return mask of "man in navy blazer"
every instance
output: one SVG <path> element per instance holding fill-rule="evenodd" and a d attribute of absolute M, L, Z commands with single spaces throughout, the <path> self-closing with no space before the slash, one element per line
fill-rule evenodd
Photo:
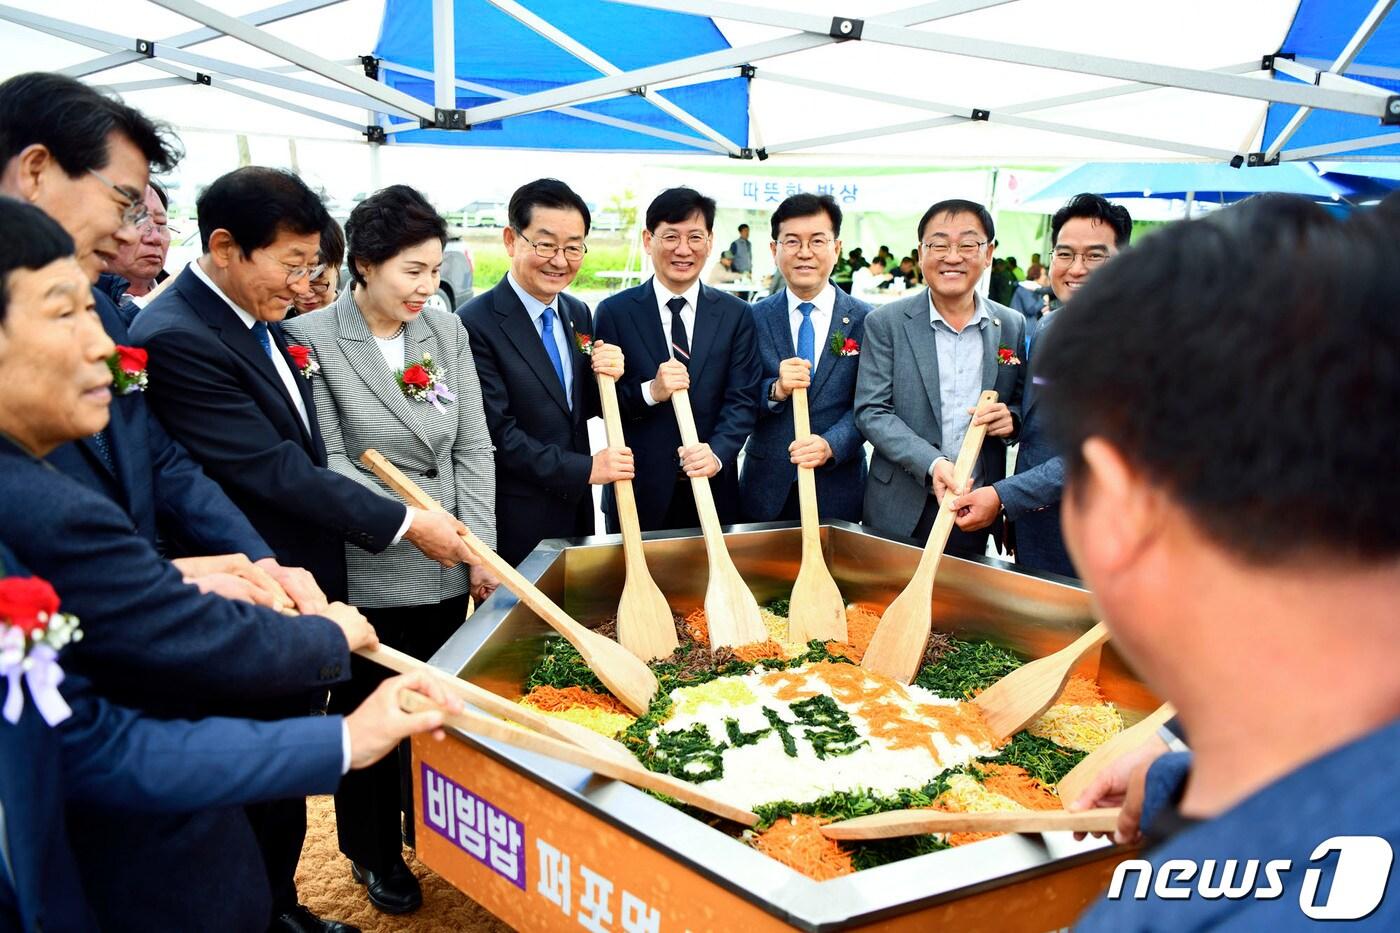
<path fill-rule="evenodd" d="M 854 398 L 860 342 L 869 305 L 852 297 L 829 281 L 840 251 L 841 209 L 832 197 L 803 193 L 786 198 L 772 215 L 772 253 L 787 286 L 753 306 L 763 378 L 757 425 L 748 443 L 740 483 L 741 508 L 746 521 L 794 520 L 800 517 L 796 488 L 797 468 L 815 469 L 820 517 L 860 522 L 866 472 L 863 438 L 854 424 Z M 811 437 L 796 441 L 790 396 L 797 387 L 807 388 Z"/>
<path fill-rule="evenodd" d="M 656 275 L 645 283 L 605 299 L 598 307 L 597 335 L 620 346 L 629 364 L 618 391 L 625 432 L 636 463 L 635 496 L 642 530 L 698 527 L 690 477 L 708 477 L 720 520 L 729 524 L 739 520 L 738 457 L 757 419 L 761 373 L 752 314 L 747 304 L 731 295 L 701 284 L 700 277 L 713 244 L 715 201 L 685 187 L 665 190 L 647 208 L 643 245 L 649 252 Z M 673 407 L 665 403 L 680 389 L 687 389 L 700 443 L 683 447 Z M 607 490 L 603 505 L 610 533 L 619 529 L 611 487 Z"/>
<path fill-rule="evenodd" d="M 495 450 L 498 554 L 512 564 L 519 564 L 544 538 L 588 536 L 596 533 L 592 487 L 633 477 L 632 453 L 625 448 L 606 448 L 591 455 L 587 419 L 601 414 L 595 372 L 621 377 L 624 361 L 618 349 L 595 342 L 587 356 L 579 340 L 596 336 L 588 305 L 563 292 L 575 278 L 585 254 L 591 219 L 587 204 L 561 180 L 547 178 L 529 182 L 512 194 L 503 239 L 511 264 L 507 275 L 494 288 L 465 304 L 458 313 L 469 334 L 482 391 L 484 409 Z"/>
<path fill-rule="evenodd" d="M 968 532 L 990 525 L 1001 512 L 1011 524 L 1017 566 L 1073 577 L 1078 576 L 1062 539 L 1060 514 L 1064 483 L 1064 461 L 1051 439 L 1038 402 L 1041 393 L 1035 383 L 1036 367 L 1032 356 L 1022 404 L 1022 423 L 1014 475 L 973 491 L 954 503 L 959 510 L 958 527 Z M 1062 306 L 1103 265 L 1131 242 L 1132 221 L 1128 210 L 1092 193 L 1076 195 L 1053 216 L 1051 228 L 1052 254 L 1049 278 Z M 1035 341 L 1050 331 L 1059 311 L 1044 312 Z"/>
<path fill-rule="evenodd" d="M 146 212 L 142 197 L 150 165 L 172 168 L 178 155 L 159 129 L 141 113 L 83 83 L 55 74 L 18 75 L 0 86 L 0 193 L 38 206 L 61 224 L 74 239 L 79 262 L 94 282 L 119 247 L 137 242 L 139 217 Z M 104 431 L 55 449 L 50 462 L 116 501 L 128 512 L 138 531 L 155 545 L 159 530 L 174 553 L 246 556 L 222 562 L 225 567 L 239 566 L 247 579 L 201 573 L 209 567 L 186 567 L 187 576 L 201 576 L 200 585 L 234 597 L 255 598 L 269 604 L 291 593 L 304 611 L 320 611 L 326 603 L 308 573 L 279 565 L 271 550 L 245 518 L 151 416 L 139 391 L 115 399 L 110 423 Z M 121 315 L 103 288 L 93 287 L 97 308 L 110 337 L 121 346 L 130 342 Z"/>
<path fill-rule="evenodd" d="M 375 554 L 403 538 L 450 567 L 469 556 L 458 534 L 466 528 L 448 513 L 411 508 L 328 469 L 310 386 L 313 360 L 300 367 L 289 353 L 280 325 L 295 295 L 309 293 L 310 283 L 320 275 L 320 236 L 329 216 L 319 198 L 295 174 L 248 166 L 220 177 L 204 191 L 197 203 L 203 254 L 138 316 L 131 338 L 149 352 L 148 402 L 172 436 L 181 442 L 247 517 L 282 562 L 308 569 L 330 599 L 343 599 L 347 591 L 344 545 L 347 541 Z M 268 868 L 280 930 L 325 929 L 297 904 L 294 877 L 305 833 L 304 800 L 262 805 L 250 810 Z M 280 717 L 305 711 L 308 698 L 267 711 Z"/>

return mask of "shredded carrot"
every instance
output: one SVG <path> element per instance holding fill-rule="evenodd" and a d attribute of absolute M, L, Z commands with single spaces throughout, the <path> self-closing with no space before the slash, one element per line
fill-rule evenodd
<path fill-rule="evenodd" d="M 980 708 L 973 704 L 959 702 L 954 705 L 920 704 L 917 708 L 918 714 L 926 720 L 936 723 L 940 732 L 950 736 L 963 735 L 976 744 L 987 744 L 997 748 L 1006 743 L 1005 739 L 995 734 L 987 725 Z"/>
<path fill-rule="evenodd" d="M 561 688 L 541 684 L 533 689 L 521 702 L 542 711 L 561 711 L 580 707 L 631 716 L 631 711 L 618 700 L 610 695 L 601 694 L 576 686 Z"/>
<path fill-rule="evenodd" d="M 816 880 L 821 881 L 853 873 L 855 869 L 850 854 L 837 842 L 822 835 L 820 827 L 826 820 L 806 815 L 794 815 L 790 819 L 777 821 L 773 826 L 754 837 L 752 843 L 755 848 L 772 858 Z"/>
<path fill-rule="evenodd" d="M 1093 679 L 1080 675 L 1073 675 L 1069 679 L 1065 687 L 1054 702 L 1057 705 L 1065 705 L 1088 706 L 1103 705 L 1107 702 L 1099 686 Z"/>
<path fill-rule="evenodd" d="M 1058 797 L 1045 786 L 1019 766 L 994 764 L 984 767 L 984 786 L 993 792 L 999 794 L 1028 809 L 1037 810 L 1061 810 L 1061 803 Z"/>
<path fill-rule="evenodd" d="M 807 672 L 803 670 L 780 670 L 765 675 L 761 681 L 766 685 L 776 687 L 775 696 L 779 699 L 786 701 L 808 698 L 819 695 L 819 691 L 807 687 Z"/>
<path fill-rule="evenodd" d="M 696 608 L 686 615 L 682 621 L 692 639 L 702 646 L 709 646 L 709 639 L 708 626 L 704 609 Z"/>
<path fill-rule="evenodd" d="M 740 646 L 733 649 L 735 656 L 739 659 L 746 662 L 754 662 L 765 659 L 786 659 L 787 654 L 781 643 L 771 640 Z"/>

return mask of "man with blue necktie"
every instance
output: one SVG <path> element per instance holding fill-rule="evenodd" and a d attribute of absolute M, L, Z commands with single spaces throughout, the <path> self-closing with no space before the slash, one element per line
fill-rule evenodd
<path fill-rule="evenodd" d="M 592 316 L 585 303 L 563 292 L 576 277 L 585 253 L 591 217 L 586 204 L 565 182 L 548 178 L 526 183 L 511 196 L 503 239 L 510 261 L 510 272 L 492 289 L 469 302 L 458 312 L 469 333 L 488 425 L 496 451 L 496 501 L 498 554 L 517 565 L 545 538 L 587 536 L 595 533 L 593 486 L 633 477 L 632 454 L 627 448 L 607 448 L 590 455 L 587 419 L 602 414 L 595 373 L 620 378 L 624 360 L 618 348 L 595 341 Z"/>
<path fill-rule="evenodd" d="M 763 396 L 740 478 L 740 497 L 744 518 L 750 522 L 799 519 L 796 469 L 814 469 L 821 517 L 860 522 L 865 480 L 864 440 L 854 424 L 854 395 L 864 320 L 871 307 L 836 287 L 829 279 L 841 250 L 840 231 L 843 212 L 831 196 L 806 193 L 789 196 L 772 215 L 772 253 L 787 287 L 752 306 L 763 373 Z M 790 398 L 795 388 L 807 389 L 811 437 L 796 440 Z"/>

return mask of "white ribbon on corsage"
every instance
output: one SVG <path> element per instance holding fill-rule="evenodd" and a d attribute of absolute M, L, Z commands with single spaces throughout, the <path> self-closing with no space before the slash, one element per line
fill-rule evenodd
<path fill-rule="evenodd" d="M 455 394 L 442 381 L 435 379 L 432 385 L 425 395 L 424 400 L 430 403 L 439 413 L 444 413 L 445 409 L 441 402 L 451 402 L 456 400 Z"/>
<path fill-rule="evenodd" d="M 7 683 L 7 691 L 3 709 L 3 717 L 12 724 L 17 724 L 23 711 L 24 693 L 21 680 L 27 685 L 37 711 L 49 726 L 57 726 L 72 715 L 72 711 L 58 690 L 65 676 L 58 662 L 58 653 L 48 644 L 36 643 L 26 656 L 26 635 L 19 627 L 8 626 L 0 636 L 0 675 Z"/>

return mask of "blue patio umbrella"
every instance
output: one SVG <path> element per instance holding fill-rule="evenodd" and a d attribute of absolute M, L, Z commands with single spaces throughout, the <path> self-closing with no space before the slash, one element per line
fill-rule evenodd
<path fill-rule="evenodd" d="M 1347 197 L 1348 189 L 1321 176 L 1311 165 L 1304 163 L 1287 163 L 1274 166 L 1236 169 L 1219 163 L 1086 163 L 1061 173 L 1026 200 L 1065 200 L 1081 192 L 1095 193 L 1110 198 L 1159 198 L 1216 203 L 1231 203 L 1259 193 L 1274 192 L 1296 194 L 1319 200 L 1335 200 Z"/>

